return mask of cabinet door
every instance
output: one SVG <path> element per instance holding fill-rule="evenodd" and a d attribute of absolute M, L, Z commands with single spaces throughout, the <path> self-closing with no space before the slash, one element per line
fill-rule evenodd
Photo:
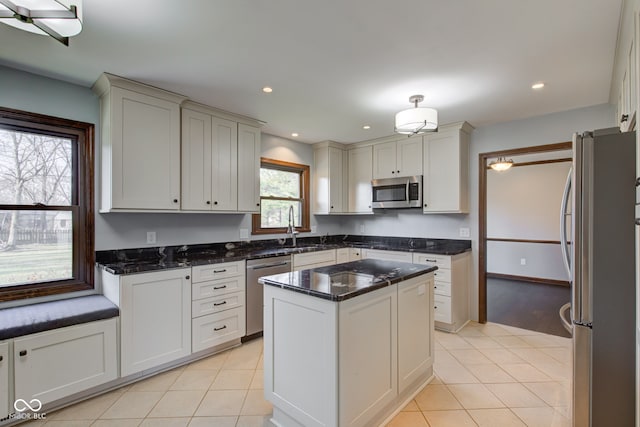
<path fill-rule="evenodd" d="M 212 210 L 231 211 L 237 210 L 238 204 L 237 151 L 238 144 L 237 137 L 237 123 L 232 121 L 214 117 L 212 117 L 212 154 L 211 158 L 212 170 Z"/>
<path fill-rule="evenodd" d="M 423 213 L 429 213 L 455 212 L 468 213 L 468 134 L 459 130 L 453 129 L 436 134 L 428 135 L 424 140 Z"/>
<path fill-rule="evenodd" d="M 345 263 L 350 261 L 349 256 L 350 252 L 350 248 L 340 248 L 336 250 L 336 264 L 338 264 Z"/>
<path fill-rule="evenodd" d="M 9 400 L 9 346 L 8 342 L 0 343 L 0 419 L 6 418 L 9 414 L 10 403 Z"/>
<path fill-rule="evenodd" d="M 350 248 L 349 251 L 349 261 L 353 261 L 362 259 L 361 253 L 361 249 L 355 248 Z"/>
<path fill-rule="evenodd" d="M 398 380 L 400 393 L 420 377 L 428 375 L 433 363 L 433 333 L 434 329 L 433 308 L 433 276 L 425 275 L 398 284 Z"/>
<path fill-rule="evenodd" d="M 190 354 L 191 346 L 191 320 L 190 269 L 178 269 L 169 271 L 146 273 L 121 277 L 121 363 L 122 377 L 170 362 Z"/>
<path fill-rule="evenodd" d="M 31 335 L 14 340 L 15 397 L 29 401 L 35 398 L 45 404 L 107 382 L 117 378 L 116 318 L 68 327 Z"/>
<path fill-rule="evenodd" d="M 415 136 L 397 141 L 397 155 L 396 176 L 404 177 L 408 176 L 423 175 L 423 138 L 420 136 Z"/>
<path fill-rule="evenodd" d="M 347 165 L 344 159 L 345 154 L 343 150 L 335 147 L 329 147 L 326 146 L 314 149 L 314 179 L 313 177 L 314 189 L 313 210 L 314 214 L 324 214 L 341 213 L 345 210 L 347 205 L 346 180 L 346 169 Z"/>
<path fill-rule="evenodd" d="M 187 210 L 211 210 L 212 170 L 211 165 L 212 121 L 210 115 L 186 109 L 182 109 L 182 195 L 181 208 Z"/>
<path fill-rule="evenodd" d="M 339 331 L 338 335 L 339 383 L 340 409 L 339 426 L 369 426 L 372 416 L 387 404 L 394 400 L 398 393 L 397 336 L 398 331 L 397 316 L 397 286 L 392 286 L 342 302 L 339 306 Z"/>
<path fill-rule="evenodd" d="M 373 147 L 373 179 L 378 179 L 396 177 L 396 141 L 387 143 L 375 144 Z"/>
<path fill-rule="evenodd" d="M 373 148 L 370 146 L 349 150 L 348 155 L 348 212 L 357 213 L 372 213 L 372 192 L 371 181 L 373 178 Z"/>
<path fill-rule="evenodd" d="M 180 206 L 180 110 L 179 104 L 115 87 L 111 91 L 111 141 L 103 141 L 103 153 L 109 149 L 107 143 L 111 143 L 111 157 L 106 156 L 103 166 L 109 168 L 112 177 L 111 188 L 103 187 L 103 191 L 111 191 L 112 207 L 116 209 L 141 209 L 178 210 Z"/>
<path fill-rule="evenodd" d="M 341 213 L 345 211 L 345 188 L 346 178 L 345 174 L 344 151 L 334 147 L 329 147 L 329 203 L 329 213 Z"/>
<path fill-rule="evenodd" d="M 261 136 L 259 128 L 238 123 L 238 211 L 259 213 L 260 209 L 260 169 L 261 147 Z"/>

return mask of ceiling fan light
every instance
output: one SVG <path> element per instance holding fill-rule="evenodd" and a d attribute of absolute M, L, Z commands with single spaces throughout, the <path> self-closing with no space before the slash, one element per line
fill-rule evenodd
<path fill-rule="evenodd" d="M 509 169 L 513 166 L 513 161 L 512 159 L 508 159 L 508 160 L 504 157 L 500 157 L 496 160 L 491 162 L 489 165 L 490 168 L 496 171 L 501 172 L 505 171 Z"/>

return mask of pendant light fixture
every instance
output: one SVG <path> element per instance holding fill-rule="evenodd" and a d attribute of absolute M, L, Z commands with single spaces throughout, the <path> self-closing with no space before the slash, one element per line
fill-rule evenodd
<path fill-rule="evenodd" d="M 432 108 L 418 107 L 418 104 L 424 100 L 424 95 L 414 95 L 409 98 L 410 103 L 414 103 L 414 108 L 407 109 L 399 112 L 395 115 L 395 132 L 402 134 L 424 134 L 422 133 L 437 131 L 438 125 L 438 117 L 437 110 Z"/>
<path fill-rule="evenodd" d="M 511 159 L 507 159 L 504 157 L 498 157 L 498 159 L 491 162 L 490 161 L 489 167 L 494 170 L 500 172 L 505 171 L 512 167 L 513 165 L 513 160 Z"/>
<path fill-rule="evenodd" d="M 0 0 L 0 22 L 35 34 L 48 35 L 67 46 L 69 42 L 69 37 L 76 35 L 82 30 L 82 0 Z"/>

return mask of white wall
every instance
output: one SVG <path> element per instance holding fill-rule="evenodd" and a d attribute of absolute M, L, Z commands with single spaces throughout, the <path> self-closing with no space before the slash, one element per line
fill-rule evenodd
<path fill-rule="evenodd" d="M 150 214 L 138 213 L 115 213 L 101 214 L 97 212 L 99 208 L 99 178 L 100 152 L 99 101 L 90 88 L 84 87 L 6 67 L 0 65 L 0 106 L 71 119 L 95 124 L 96 154 L 96 184 L 95 249 L 100 250 L 124 248 L 233 241 L 240 240 L 239 233 L 240 228 L 251 229 L 251 216 L 243 214 L 214 214 L 154 213 Z M 269 135 L 262 135 L 262 156 L 282 160 L 312 165 L 313 151 L 310 145 Z M 339 232 L 340 224 L 332 218 L 311 218 L 311 224 L 316 227 L 319 234 L 331 234 Z M 146 231 L 155 231 L 157 235 L 157 243 L 153 245 L 146 245 Z M 259 237 L 265 239 L 276 238 L 275 234 Z"/>
<path fill-rule="evenodd" d="M 565 162 L 514 167 L 504 172 L 487 171 L 487 237 L 532 240 L 559 240 L 560 220 L 559 212 L 566 179 L 571 163 Z M 490 241 L 487 245 L 487 272 L 567 281 L 568 276 L 563 264 L 560 246 L 556 244 L 550 244 L 515 242 L 500 242 Z"/>

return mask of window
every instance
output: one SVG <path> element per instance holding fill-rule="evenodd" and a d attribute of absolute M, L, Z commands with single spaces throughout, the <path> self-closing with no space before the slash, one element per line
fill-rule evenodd
<path fill-rule="evenodd" d="M 253 214 L 252 234 L 267 234 L 286 233 L 289 220 L 289 209 L 293 206 L 294 225 L 298 231 L 310 231 L 309 208 L 309 166 L 270 159 L 262 158 L 260 173 L 260 214 Z"/>
<path fill-rule="evenodd" d="M 89 289 L 93 288 L 94 251 L 93 188 L 93 125 L 9 109 L 0 108 L 0 302 Z"/>

